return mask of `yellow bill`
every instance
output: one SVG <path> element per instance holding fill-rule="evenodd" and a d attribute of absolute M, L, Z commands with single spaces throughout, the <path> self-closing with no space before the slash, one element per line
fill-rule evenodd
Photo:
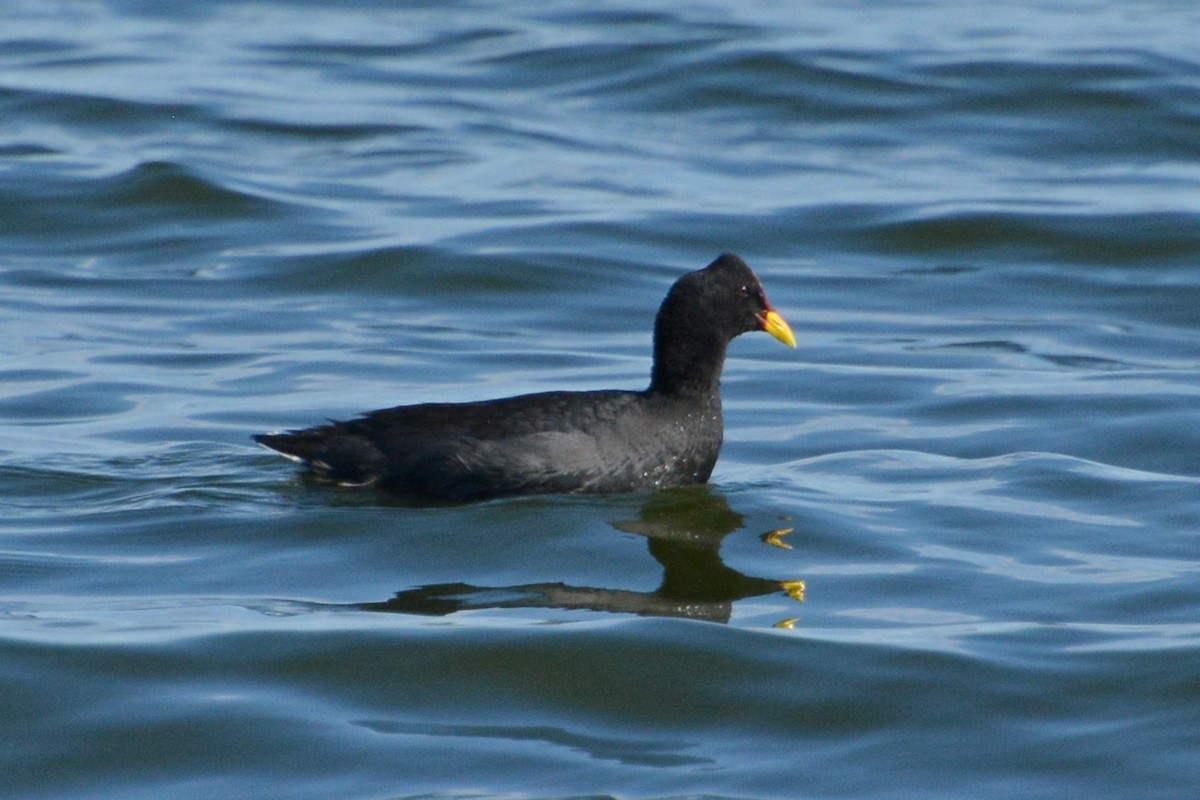
<path fill-rule="evenodd" d="M 762 318 L 763 329 L 781 342 L 790 347 L 796 348 L 796 340 L 793 332 L 789 325 L 778 313 L 773 310 L 768 310 Z"/>

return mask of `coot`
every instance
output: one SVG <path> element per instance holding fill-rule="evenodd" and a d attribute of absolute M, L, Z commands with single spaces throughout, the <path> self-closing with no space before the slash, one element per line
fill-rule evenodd
<path fill-rule="evenodd" d="M 354 419 L 286 432 L 257 435 L 252 438 L 268 448 L 306 465 L 317 478 L 343 485 L 370 486 L 426 502 L 464 502 L 511 495 L 554 493 L 609 493 L 639 491 L 706 482 L 715 464 L 723 440 L 720 377 L 729 341 L 745 332 L 762 330 L 795 348 L 794 332 L 770 304 L 757 277 L 739 256 L 724 253 L 705 268 L 684 275 L 672 286 L 658 312 L 654 332 L 654 359 L 650 385 L 645 391 L 553 391 L 477 402 L 407 405 L 370 412 Z"/>

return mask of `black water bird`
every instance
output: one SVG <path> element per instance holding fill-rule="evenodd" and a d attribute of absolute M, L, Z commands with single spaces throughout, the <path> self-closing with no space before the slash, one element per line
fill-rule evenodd
<path fill-rule="evenodd" d="M 686 274 L 675 282 L 658 311 L 654 331 L 654 359 L 650 385 L 646 390 L 552 391 L 477 402 L 406 405 L 369 412 L 357 418 L 299 430 L 253 436 L 263 446 L 307 465 L 316 478 L 343 485 L 372 486 L 422 502 L 464 502 L 504 496 L 555 493 L 611 493 L 649 490 L 707 482 L 724 439 L 719 382 L 729 342 L 741 333 L 762 330 L 795 348 L 794 332 L 770 304 L 758 279 L 740 257 L 725 253 L 703 269 Z"/>

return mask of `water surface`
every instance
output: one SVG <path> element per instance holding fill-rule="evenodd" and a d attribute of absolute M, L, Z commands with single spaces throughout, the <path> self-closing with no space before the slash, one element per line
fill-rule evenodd
<path fill-rule="evenodd" d="M 1200 460 L 1200 65 L 1193 45 L 1200 14 L 1190 3 L 921 3 L 616 5 L 603 10 L 562 1 L 519 12 L 504 4 L 31 2 L 15 0 L 0 28 L 0 791 L 20 798 L 250 797 L 1191 798 L 1200 772 Z M 417 508 L 309 483 L 248 436 L 398 403 L 475 399 L 544 389 L 639 388 L 647 382 L 652 315 L 671 281 L 729 249 L 748 259 L 799 336 L 797 352 L 759 335 L 736 340 L 725 372 L 726 445 L 710 486 L 655 495 L 520 499 L 454 508 Z"/>

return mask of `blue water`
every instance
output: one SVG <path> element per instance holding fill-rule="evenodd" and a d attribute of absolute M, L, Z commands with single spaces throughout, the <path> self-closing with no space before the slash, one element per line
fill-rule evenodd
<path fill-rule="evenodd" d="M 0 12 L 0 796 L 26 798 L 569 798 L 1194 798 L 1200 779 L 1200 7 L 1191 2 L 626 3 L 413 3 L 10 0 Z M 483 398 L 546 389 L 641 388 L 647 380 L 652 316 L 671 281 L 728 249 L 745 257 L 800 338 L 796 352 L 758 334 L 736 340 L 725 372 L 726 445 L 709 487 L 651 495 L 520 499 L 454 508 L 409 508 L 375 495 L 313 485 L 248 436 L 399 403 Z"/>

